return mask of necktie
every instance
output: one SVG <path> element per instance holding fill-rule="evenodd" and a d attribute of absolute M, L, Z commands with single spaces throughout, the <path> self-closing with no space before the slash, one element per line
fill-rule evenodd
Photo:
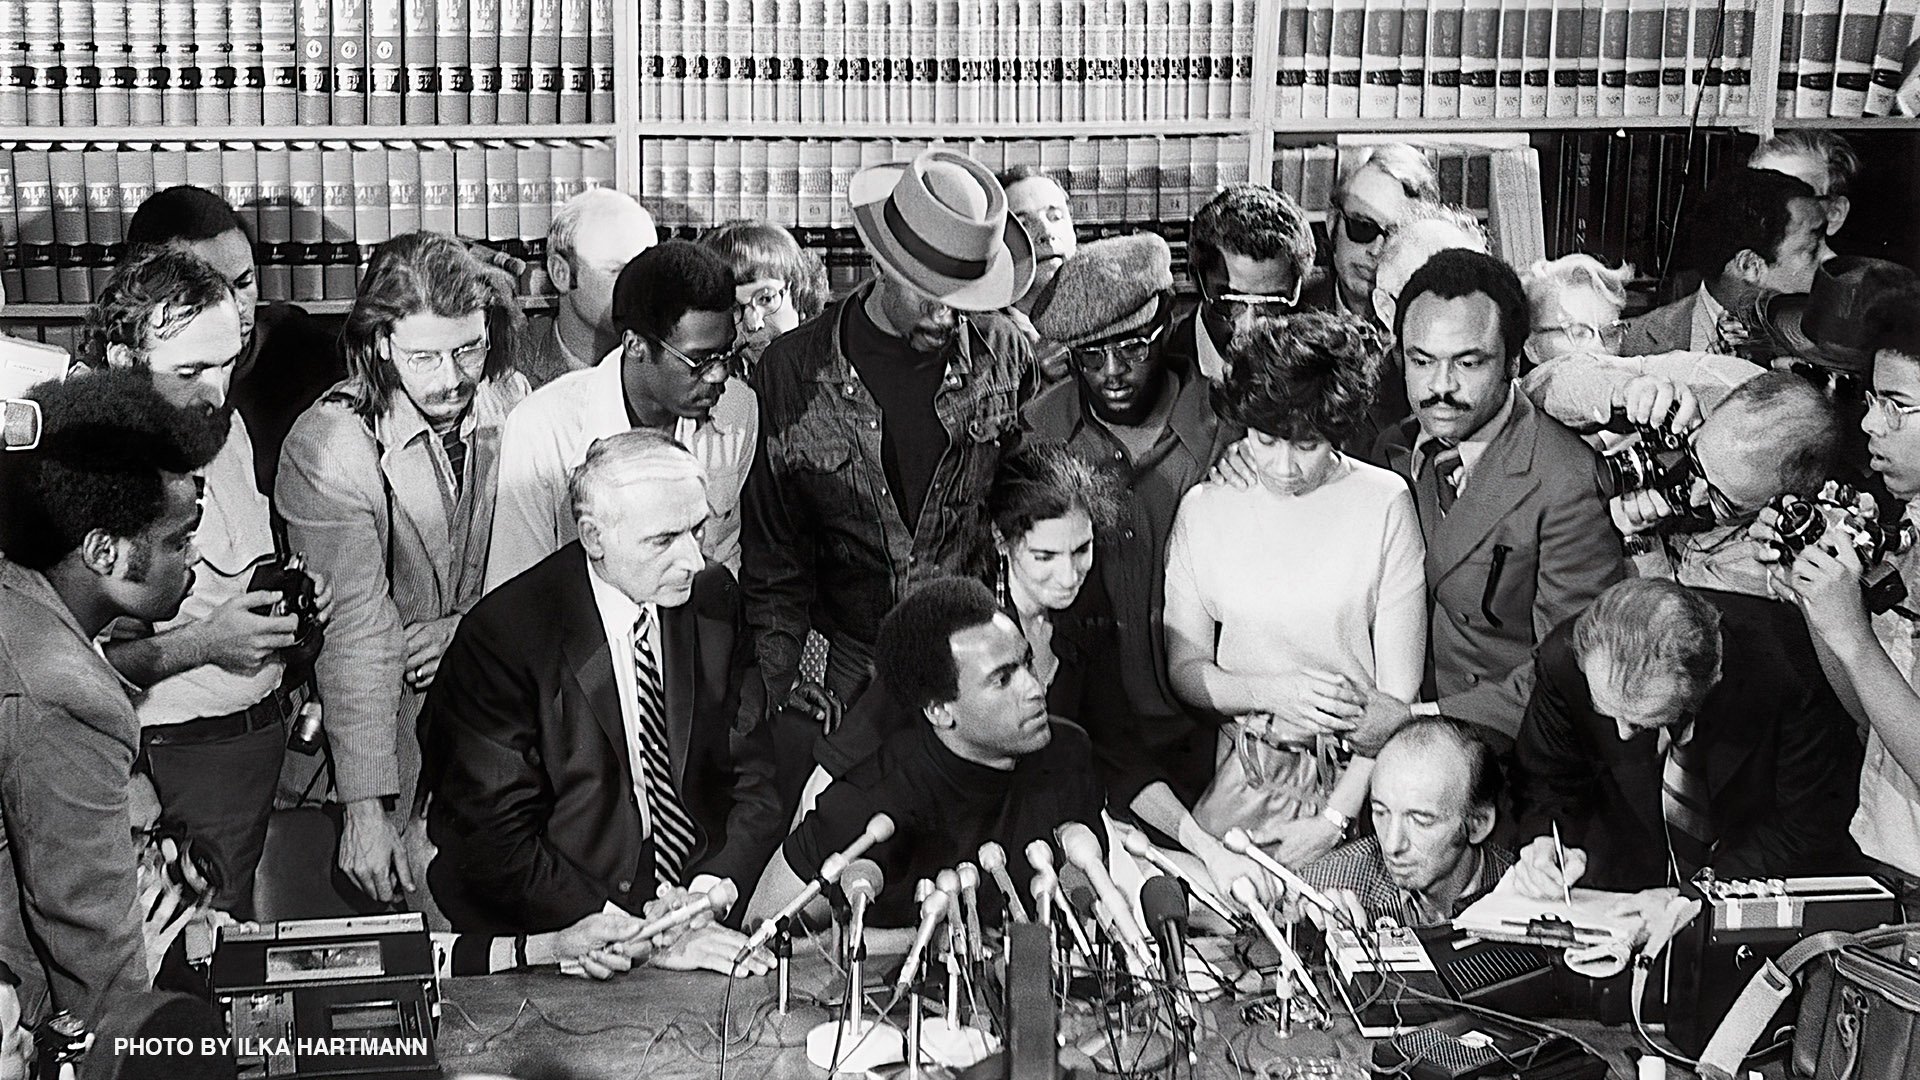
<path fill-rule="evenodd" d="M 1698 739 L 1683 744 L 1676 739 L 1669 747 L 1662 773 L 1662 807 L 1669 841 L 1681 879 L 1686 879 L 1708 863 L 1715 838 L 1710 815 L 1710 803 L 1698 747 Z"/>
<path fill-rule="evenodd" d="M 456 428 L 442 437 L 442 442 L 448 461 L 452 478 L 454 495 L 457 498 L 461 491 L 464 479 L 464 468 L 466 457 L 466 445 Z"/>
<path fill-rule="evenodd" d="M 1708 351 L 1715 354 L 1738 355 L 1739 348 L 1748 342 L 1750 334 L 1744 323 L 1736 316 L 1730 313 L 1723 313 L 1717 321 Z"/>
<path fill-rule="evenodd" d="M 634 631 L 634 651 L 643 787 L 648 804 L 654 848 L 656 881 L 660 887 L 679 886 L 688 854 L 694 846 L 695 836 L 691 818 L 671 784 L 668 734 L 665 720 L 663 684 L 651 641 L 652 608 L 643 605 Z"/>
<path fill-rule="evenodd" d="M 1451 510 L 1458 496 L 1458 483 L 1463 464 L 1460 450 L 1457 444 L 1439 443 L 1439 448 L 1429 463 L 1431 480 L 1437 505 L 1443 516 Z"/>

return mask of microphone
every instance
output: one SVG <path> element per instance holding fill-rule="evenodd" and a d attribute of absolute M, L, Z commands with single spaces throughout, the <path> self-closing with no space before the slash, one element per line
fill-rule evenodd
<path fill-rule="evenodd" d="M 896 985 L 893 997 L 895 1003 L 908 992 L 917 976 L 932 938 L 940 923 L 947 913 L 949 900 L 947 893 L 937 888 L 921 902 L 921 916 L 913 943 L 903 963 Z M 882 1010 L 883 1015 L 893 1007 L 891 1002 L 886 1010 Z"/>
<path fill-rule="evenodd" d="M 1247 907 L 1255 923 L 1279 955 L 1284 968 L 1304 986 L 1311 997 L 1322 1006 L 1326 1004 L 1305 965 L 1290 945 L 1266 908 L 1259 901 L 1257 889 L 1251 880 L 1242 876 L 1233 882 L 1230 890 L 1235 899 Z"/>
<path fill-rule="evenodd" d="M 1056 828 L 1056 836 L 1069 862 L 1085 873 L 1097 897 L 1111 914 L 1113 924 L 1110 929 L 1118 943 L 1147 969 L 1151 969 L 1152 959 L 1143 937 L 1133 919 L 1131 906 L 1113 882 L 1106 868 L 1104 855 L 1095 836 L 1085 824 L 1070 821 Z"/>
<path fill-rule="evenodd" d="M 1124 835 L 1123 846 L 1131 854 L 1149 863 L 1166 874 L 1174 876 L 1185 882 L 1192 896 L 1230 925 L 1237 921 L 1237 917 L 1221 898 L 1178 863 L 1156 847 L 1143 833 L 1130 831 Z"/>
<path fill-rule="evenodd" d="M 850 863 L 840 876 L 839 883 L 848 900 L 851 911 L 849 922 L 849 940 L 851 948 L 858 949 L 863 936 L 867 908 L 883 887 L 884 877 L 878 865 L 869 859 L 861 858 Z"/>
<path fill-rule="evenodd" d="M 28 398 L 0 398 L 0 431 L 3 435 L 4 450 L 31 450 L 38 447 L 41 435 L 42 419 L 39 402 Z"/>
<path fill-rule="evenodd" d="M 717 914 L 732 906 L 738 899 L 737 886 L 730 880 L 723 880 L 712 886 L 705 894 L 694 894 L 687 903 L 643 925 L 629 940 L 645 939 L 692 920 L 701 914 L 710 910 Z"/>
<path fill-rule="evenodd" d="M 1091 885 L 1086 882 L 1084 873 L 1073 866 L 1063 868 L 1062 874 L 1050 877 L 1050 895 L 1058 918 L 1066 923 L 1074 944 L 1091 963 L 1096 962 L 1092 935 L 1087 931 L 1088 921 L 1093 917 L 1094 897 Z"/>
<path fill-rule="evenodd" d="M 1332 921 L 1331 925 L 1343 925 L 1349 921 L 1342 910 L 1337 907 L 1320 891 L 1308 883 L 1297 874 L 1269 856 L 1251 839 L 1244 829 L 1237 827 L 1228 830 L 1222 838 L 1223 845 L 1236 854 L 1241 854 L 1252 860 L 1289 890 L 1327 914 Z M 1233 896 L 1245 903 L 1238 889 L 1233 888 Z"/>
<path fill-rule="evenodd" d="M 978 961 L 984 952 L 984 938 L 979 912 L 977 895 L 980 878 L 979 869 L 971 862 L 961 862 L 957 868 L 964 919 L 963 926 L 968 959 Z"/>
<path fill-rule="evenodd" d="M 793 916 L 820 893 L 827 882 L 836 880 L 852 861 L 861 857 L 874 845 L 891 838 L 895 830 L 893 819 L 885 813 L 877 813 L 870 819 L 864 831 L 845 849 L 828 857 L 815 877 L 777 913 L 763 922 L 752 934 L 736 956 L 736 964 L 776 935 L 780 922 Z"/>
<path fill-rule="evenodd" d="M 1184 961 L 1185 940 L 1189 917 L 1189 904 L 1179 879 L 1160 873 L 1144 881 L 1140 896 L 1142 912 L 1159 948 L 1164 975 L 1168 984 L 1191 994 L 1185 975 Z"/>
<path fill-rule="evenodd" d="M 979 866 L 990 875 L 1004 896 L 1011 921 L 1015 923 L 1026 923 L 1030 921 L 1025 905 L 1008 871 L 1005 849 L 995 841 L 987 841 L 980 846 L 978 853 Z"/>

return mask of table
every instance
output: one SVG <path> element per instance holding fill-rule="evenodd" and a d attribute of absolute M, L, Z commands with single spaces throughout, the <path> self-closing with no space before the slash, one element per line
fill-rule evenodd
<path fill-rule="evenodd" d="M 803 1043 L 808 1029 L 826 1018 L 818 1007 L 803 1007 L 783 1026 L 774 1012 L 774 978 L 737 979 L 728 1001 L 726 978 L 715 974 L 663 972 L 649 968 L 602 984 L 545 971 L 450 980 L 442 985 L 444 1004 L 438 1051 L 450 1077 L 466 1072 L 490 1072 L 530 1080 L 611 1080 L 687 1078 L 719 1080 L 720 1019 L 724 1000 L 730 1017 L 726 1077 L 735 1080 L 816 1080 L 826 1073 L 807 1061 Z M 1211 1007 L 1221 1035 L 1202 1044 L 1197 1080 L 1228 1080 L 1253 1075 L 1229 1059 L 1229 1046 L 1249 1071 L 1278 1056 L 1333 1058 L 1365 1064 L 1371 1048 L 1343 1014 L 1332 1032 L 1297 1031 L 1283 1042 L 1269 1029 L 1249 1029 L 1240 1022 L 1238 1006 L 1220 1001 Z M 1634 1080 L 1638 1045 L 1631 1030 L 1575 1020 L 1558 1023 L 1606 1054 L 1613 1080 Z M 825 988 L 832 975 L 823 964 L 795 959 L 796 997 Z"/>

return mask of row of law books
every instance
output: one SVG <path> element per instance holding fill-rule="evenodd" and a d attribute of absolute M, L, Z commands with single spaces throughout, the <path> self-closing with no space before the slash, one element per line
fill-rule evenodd
<path fill-rule="evenodd" d="M 376 245 L 397 234 L 425 228 L 481 240 L 538 264 L 554 210 L 585 188 L 614 184 L 615 155 L 610 143 L 518 141 L 433 143 L 164 144 L 111 147 L 33 144 L 0 151 L 0 282 L 9 298 L 38 303 L 84 303 L 93 300 L 124 251 L 125 221 L 152 192 L 185 183 L 221 192 L 254 234 L 262 296 L 271 300 L 350 299 L 361 267 Z M 542 281 L 529 280 L 522 289 L 540 292 Z"/>
<path fill-rule="evenodd" d="M 1612 266 L 1631 264 L 1641 279 L 1662 280 L 1671 270 L 1691 265 L 1685 236 L 1675 234 L 1680 222 L 1692 216 L 1693 201 L 1721 167 L 1744 161 L 1754 142 L 1752 136 L 1721 130 L 1699 132 L 1690 141 L 1685 132 L 1570 132 L 1559 135 L 1542 153 L 1556 163 L 1556 182 L 1544 195 L 1552 249 L 1558 253 L 1585 252 Z"/>
<path fill-rule="evenodd" d="M 614 0 L 0 0 L 0 126 L 102 125 L 360 125 L 614 122 Z"/>
<path fill-rule="evenodd" d="M 837 229 L 852 225 L 847 195 L 852 176 L 861 169 L 890 162 L 907 161 L 932 145 L 967 154 L 994 172 L 1029 164 L 1056 178 L 1067 193 L 1077 223 L 1183 221 L 1220 187 L 1249 179 L 1251 145 L 1244 137 L 1195 136 L 933 141 L 878 139 L 859 140 L 643 139 L 641 151 L 641 194 L 663 227 L 702 226 L 736 218 L 762 218 L 803 229 Z"/>
<path fill-rule="evenodd" d="M 1781 52 L 1776 104 L 1776 115 L 1804 118 L 1920 115 L 1920 0 L 1778 0 L 1781 4 Z"/>
<path fill-rule="evenodd" d="M 1258 0 L 670 0 L 640 0 L 641 121 L 869 122 L 961 123 L 1140 122 L 1245 118 L 1251 115 Z"/>

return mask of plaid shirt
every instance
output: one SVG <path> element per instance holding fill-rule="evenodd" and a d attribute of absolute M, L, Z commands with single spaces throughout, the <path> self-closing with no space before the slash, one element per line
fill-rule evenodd
<path fill-rule="evenodd" d="M 1401 926 L 1416 928 L 1447 922 L 1492 889 L 1514 863 L 1514 856 L 1504 848 L 1488 843 L 1474 849 L 1480 864 L 1459 899 L 1446 911 L 1437 911 L 1425 898 L 1394 884 L 1387 871 L 1377 837 L 1369 836 L 1348 843 L 1299 870 L 1301 877 L 1319 889 L 1347 889 L 1357 894 L 1369 918 L 1376 921 L 1384 917 Z"/>

